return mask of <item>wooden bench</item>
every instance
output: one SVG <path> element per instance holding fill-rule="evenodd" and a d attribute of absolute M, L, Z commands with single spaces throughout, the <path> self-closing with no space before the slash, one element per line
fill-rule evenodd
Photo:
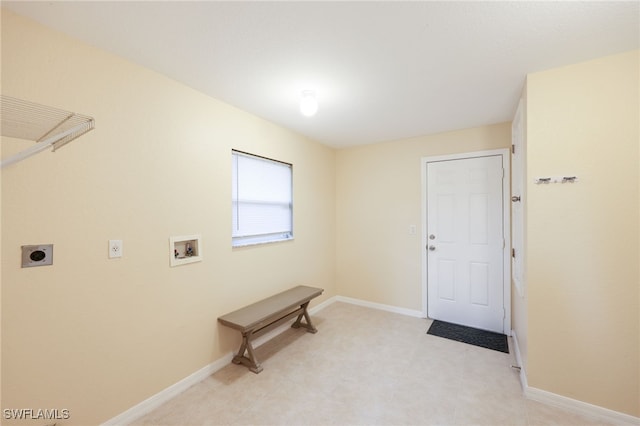
<path fill-rule="evenodd" d="M 273 296 L 222 316 L 217 319 L 223 325 L 239 330 L 242 335 L 242 343 L 238 352 L 231 361 L 236 364 L 243 364 L 256 374 L 263 370 L 255 355 L 252 343 L 254 339 L 297 316 L 296 321 L 292 324 L 293 328 L 305 327 L 308 332 L 316 333 L 317 329 L 313 326 L 307 310 L 310 300 L 322 294 L 323 289 L 305 286 L 298 286 Z M 304 317 L 306 323 L 301 322 Z"/>

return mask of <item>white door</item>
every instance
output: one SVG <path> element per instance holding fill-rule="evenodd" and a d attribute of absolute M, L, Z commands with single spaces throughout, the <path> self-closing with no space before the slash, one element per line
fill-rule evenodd
<path fill-rule="evenodd" d="M 427 265 L 428 313 L 431 318 L 501 333 L 505 331 L 503 327 L 505 315 L 503 274 L 505 238 L 503 230 L 503 184 L 504 174 L 501 155 L 431 162 L 427 163 Z"/>

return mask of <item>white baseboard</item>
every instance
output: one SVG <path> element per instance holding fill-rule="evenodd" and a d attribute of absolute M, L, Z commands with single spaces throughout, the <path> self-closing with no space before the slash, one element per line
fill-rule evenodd
<path fill-rule="evenodd" d="M 229 364 L 234 356 L 234 352 L 229 352 L 221 358 L 211 363 L 183 379 L 138 404 L 117 416 L 103 423 L 102 426 L 120 426 L 129 424 L 152 411 L 184 391 L 208 377 Z M 254 342 L 254 348 L 259 346 L 290 328 L 290 324 L 285 324 L 258 338 Z M 333 297 L 320 304 L 310 308 L 309 312 L 313 314 L 318 312 L 336 301 L 336 297 Z"/>
<path fill-rule="evenodd" d="M 640 425 L 640 418 L 577 400 L 566 397 L 536 388 L 528 386 L 528 382 L 519 347 L 516 333 L 512 330 L 512 337 L 514 345 L 514 350 L 517 364 L 521 367 L 520 374 L 520 378 L 524 396 L 531 400 L 565 409 L 574 413 L 586 416 L 609 423 L 615 424 L 619 426 L 625 426 Z"/>
<path fill-rule="evenodd" d="M 184 391 L 203 380 L 230 363 L 234 353 L 230 353 L 206 366 L 160 392 L 152 396 L 124 412 L 102 424 L 104 426 L 115 426 L 126 425 L 136 420 L 155 409 Z"/>
<path fill-rule="evenodd" d="M 565 409 L 581 415 L 587 416 L 619 426 L 625 426 L 640 425 L 640 418 L 629 415 L 577 400 L 566 397 L 536 388 L 528 387 L 524 393 L 527 398 L 535 401 Z"/>
<path fill-rule="evenodd" d="M 234 355 L 232 351 L 224 356 L 156 394 L 138 404 L 117 416 L 109 420 L 102 424 L 104 426 L 120 426 L 129 424 L 152 411 L 190 387 L 205 379 L 230 363 Z M 309 313 L 313 315 L 337 301 L 348 303 L 371 308 L 417 317 L 423 317 L 421 311 L 413 310 L 346 297 L 340 296 L 334 296 L 319 304 L 310 308 Z M 255 340 L 254 345 L 256 348 L 290 328 L 290 324 L 284 324 Z"/>
<path fill-rule="evenodd" d="M 423 311 L 404 308 L 373 302 L 342 296 L 337 296 L 334 298 L 338 301 L 371 308 L 405 315 L 420 318 L 424 318 Z"/>
<path fill-rule="evenodd" d="M 524 396 L 532 400 L 546 404 L 559 407 L 576 413 L 622 426 L 640 425 L 640 418 L 604 408 L 528 386 L 526 372 L 522 360 L 516 332 L 512 330 L 512 338 L 516 363 L 521 367 L 520 378 Z M 224 356 L 131 408 L 102 424 L 106 426 L 127 425 L 157 408 L 187 389 L 203 380 L 229 364 L 234 356 L 232 351 Z M 403 308 L 341 296 L 335 296 L 309 309 L 310 314 L 316 313 L 337 301 L 420 318 L 424 317 L 421 311 Z M 256 348 L 290 328 L 288 324 L 284 324 L 254 341 Z"/>
<path fill-rule="evenodd" d="M 314 314 L 320 311 L 337 301 L 337 296 L 334 296 L 317 305 L 313 306 L 309 308 L 309 312 L 310 314 Z"/>

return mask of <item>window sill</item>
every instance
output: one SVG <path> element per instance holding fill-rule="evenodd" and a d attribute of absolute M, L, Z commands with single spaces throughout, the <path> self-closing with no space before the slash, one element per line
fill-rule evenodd
<path fill-rule="evenodd" d="M 248 247 L 259 246 L 273 244 L 289 242 L 294 240 L 294 236 L 290 238 L 282 239 L 266 241 L 242 242 L 243 243 L 232 244 L 232 249 Z"/>

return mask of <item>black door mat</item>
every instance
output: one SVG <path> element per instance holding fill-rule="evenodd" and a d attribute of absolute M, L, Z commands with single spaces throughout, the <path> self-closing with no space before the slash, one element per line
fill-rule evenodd
<path fill-rule="evenodd" d="M 506 335 L 455 324 L 434 320 L 427 333 L 432 335 L 449 339 L 481 347 L 506 353 L 509 353 L 508 344 Z"/>

